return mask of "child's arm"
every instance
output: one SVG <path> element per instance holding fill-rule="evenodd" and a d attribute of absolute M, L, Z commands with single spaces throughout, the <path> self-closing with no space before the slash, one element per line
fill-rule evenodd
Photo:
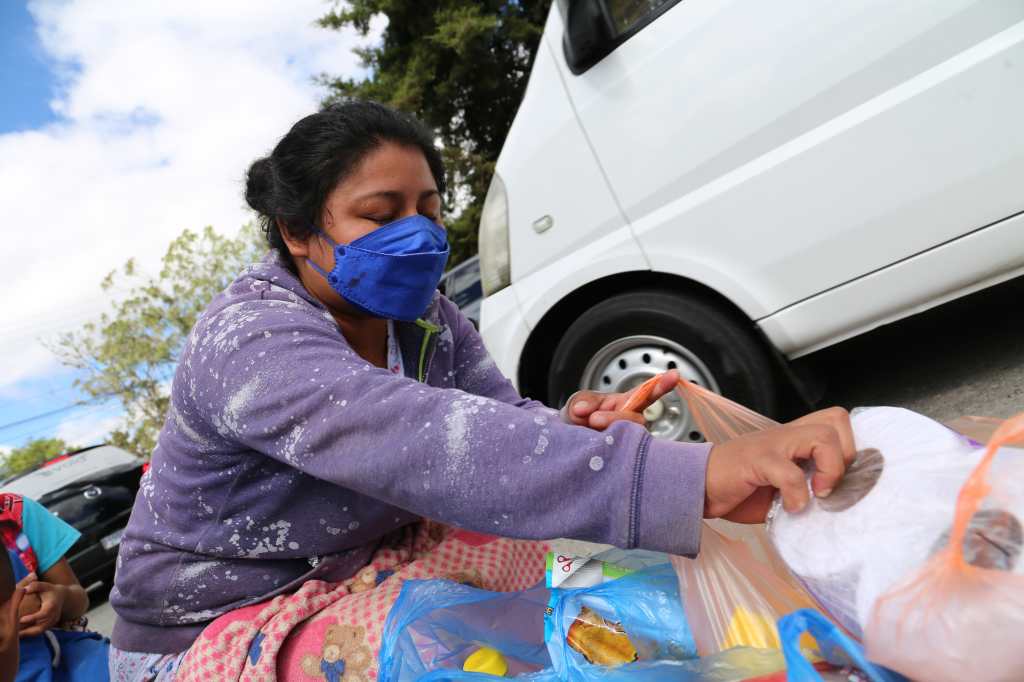
<path fill-rule="evenodd" d="M 9 555 L 4 551 L 0 558 L 0 682 L 11 682 L 16 679 L 19 666 L 19 645 L 18 618 L 20 605 L 24 596 L 24 588 L 15 584 L 13 568 L 11 564 Z"/>
<path fill-rule="evenodd" d="M 36 612 L 21 618 L 22 636 L 37 635 L 64 622 L 75 621 L 87 612 L 89 604 L 89 599 L 66 559 L 62 558 L 54 564 L 43 574 L 42 579 L 32 583 L 26 587 L 26 593 L 38 595 L 42 605 Z"/>

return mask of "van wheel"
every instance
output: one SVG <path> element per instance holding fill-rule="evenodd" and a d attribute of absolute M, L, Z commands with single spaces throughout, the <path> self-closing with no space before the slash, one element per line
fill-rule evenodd
<path fill-rule="evenodd" d="M 549 372 L 548 397 L 559 407 L 577 390 L 587 389 L 605 392 L 626 392 L 652 376 L 676 368 L 684 378 L 721 394 L 767 416 L 777 415 L 780 402 L 779 388 L 768 353 L 743 322 L 706 299 L 658 290 L 645 290 L 616 295 L 590 308 L 571 325 L 557 345 Z M 672 393 L 647 410 L 648 430 L 656 437 L 693 442 L 704 441 L 704 436 L 677 394 Z"/>

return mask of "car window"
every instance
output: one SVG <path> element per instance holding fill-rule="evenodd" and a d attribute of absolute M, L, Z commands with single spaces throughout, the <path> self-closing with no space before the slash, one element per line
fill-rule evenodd
<path fill-rule="evenodd" d="M 95 512 L 96 504 L 90 504 L 90 500 L 85 497 L 81 494 L 75 494 L 48 505 L 49 511 L 70 525 L 75 526 L 80 523 Z"/>
<path fill-rule="evenodd" d="M 37 500 L 45 494 L 76 482 L 100 475 L 107 470 L 123 466 L 141 465 L 142 460 L 123 450 L 112 446 L 101 446 L 71 456 L 54 464 L 37 469 L 17 478 L 5 482 L 2 486 L 3 492 L 12 492 Z"/>
<path fill-rule="evenodd" d="M 447 281 L 446 295 L 457 305 L 461 308 L 482 297 L 482 288 L 479 267 L 474 264 L 461 267 L 449 274 Z"/>
<path fill-rule="evenodd" d="M 482 287 L 481 282 L 478 277 L 474 282 L 469 283 L 469 285 L 464 288 L 453 290 L 451 299 L 458 307 L 462 308 L 476 300 L 482 298 Z"/>
<path fill-rule="evenodd" d="M 677 0 L 606 0 L 608 10 L 617 31 L 619 35 L 627 32 L 641 24 L 646 23 L 657 12 Z"/>

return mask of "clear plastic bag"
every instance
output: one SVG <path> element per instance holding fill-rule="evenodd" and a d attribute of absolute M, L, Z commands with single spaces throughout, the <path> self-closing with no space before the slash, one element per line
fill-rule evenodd
<path fill-rule="evenodd" d="M 872 659 L 909 675 L 929 680 L 1024 680 L 1024 558 L 1022 554 L 1022 523 L 1024 519 L 1024 451 L 1008 446 L 1024 443 L 1024 413 L 1004 423 L 996 430 L 976 467 L 960 490 L 950 531 L 942 536 L 939 549 L 925 564 L 876 601 L 866 631 L 867 650 Z"/>
<path fill-rule="evenodd" d="M 1024 414 L 999 425 L 985 449 L 978 445 L 995 427 L 994 419 L 964 418 L 956 422 L 963 434 L 908 411 L 895 408 L 855 409 L 851 419 L 859 456 L 829 498 L 815 499 L 798 514 L 785 513 L 777 501 L 769 520 L 769 534 L 779 556 L 820 605 L 848 631 L 866 642 L 869 658 L 913 678 L 932 680 L 1024 680 L 1024 649 L 1020 632 L 1024 631 L 1024 453 L 1009 446 L 1024 441 Z M 704 389 L 680 381 L 680 392 L 711 442 L 771 426 L 773 422 Z M 685 602 L 689 615 L 694 613 L 695 603 Z M 699 627 L 694 634 L 701 643 Z"/>
<path fill-rule="evenodd" d="M 780 618 L 799 609 L 816 608 L 814 601 L 788 573 L 755 554 L 755 550 L 760 550 L 762 555 L 775 554 L 762 527 L 748 529 L 723 522 L 715 526 L 705 524 L 702 537 L 701 553 L 694 559 L 673 556 L 672 562 L 677 573 L 687 618 L 695 638 L 698 652 L 705 656 L 738 646 L 780 649 L 781 643 L 776 624 Z M 801 644 L 809 651 L 813 651 L 815 644 L 808 636 Z"/>
<path fill-rule="evenodd" d="M 706 656 L 737 646 L 746 646 L 777 649 L 781 646 L 776 623 L 782 617 L 799 609 L 816 608 L 815 601 L 792 575 L 770 540 L 764 525 L 743 525 L 716 520 L 704 522 L 701 550 L 697 558 L 672 557 L 672 563 L 678 575 L 687 617 L 701 655 Z M 771 420 L 712 392 L 681 380 L 678 389 L 708 442 L 723 443 L 742 435 L 779 425 Z M 643 400 L 657 381 L 657 377 L 642 386 L 634 395 Z M 810 651 L 815 647 L 812 637 L 806 636 L 801 644 Z"/>

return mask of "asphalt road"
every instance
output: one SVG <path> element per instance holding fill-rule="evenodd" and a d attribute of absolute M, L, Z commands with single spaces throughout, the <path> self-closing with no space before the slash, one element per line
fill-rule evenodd
<path fill-rule="evenodd" d="M 827 381 L 827 388 L 822 404 L 848 407 L 879 405 L 903 406 L 944 422 L 966 414 L 1005 418 L 1024 411 L 1024 281 L 1022 277 L 871 332 L 823 351 L 808 359 Z"/>
<path fill-rule="evenodd" d="M 872 405 L 904 406 L 942 421 L 965 415 L 1007 417 L 1024 410 L 1024 277 L 1004 284 L 882 328 L 820 352 L 806 359 L 828 383 L 822 405 L 841 405 L 848 408 Z M 103 592 L 90 595 L 97 606 L 89 612 L 90 626 L 109 636 L 115 618 Z"/>
<path fill-rule="evenodd" d="M 109 637 L 112 632 L 115 614 L 107 599 L 106 589 L 100 594 L 93 593 L 89 595 L 93 607 L 87 614 L 89 622 L 89 628 Z"/>

